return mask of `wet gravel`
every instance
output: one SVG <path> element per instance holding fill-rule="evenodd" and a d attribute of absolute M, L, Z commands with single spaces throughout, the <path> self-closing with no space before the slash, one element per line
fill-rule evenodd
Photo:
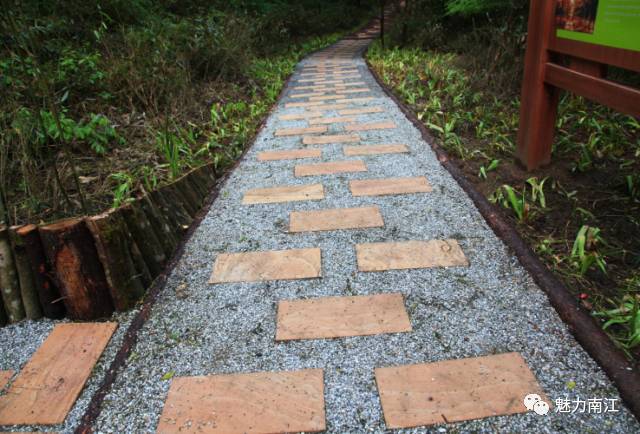
<path fill-rule="evenodd" d="M 286 94 L 240 165 L 223 186 L 220 195 L 192 237 L 138 337 L 138 342 L 105 401 L 95 426 L 97 433 L 154 432 L 173 376 L 182 376 L 314 368 L 324 368 L 327 433 L 387 432 L 374 380 L 374 367 L 447 360 L 516 351 L 522 354 L 549 398 L 619 398 L 618 393 L 595 362 L 577 344 L 544 295 L 514 257 L 489 228 L 464 192 L 441 166 L 419 132 L 376 84 L 360 56 L 354 61 L 364 80 L 376 99 L 354 106 L 382 106 L 386 112 L 358 116 L 358 122 L 395 121 L 397 129 L 360 132 L 362 144 L 406 143 L 412 153 L 344 158 L 341 144 L 322 145 L 323 158 L 293 161 L 257 162 L 258 151 L 302 148 L 300 137 L 274 138 L 275 129 L 307 126 L 306 121 L 280 121 L 278 115 L 304 112 L 301 108 L 284 108 L 290 100 Z M 278 343 L 274 342 L 276 305 L 279 300 L 323 296 L 375 294 L 387 292 L 401 292 L 414 329 L 410 333 Z M 322 248 L 322 279 L 211 285 L 207 283 L 217 253 L 309 247 Z M 618 400 L 618 412 L 602 414 L 520 414 L 396 432 L 639 432 L 640 425 Z M 457 238 L 469 260 L 470 267 L 357 273 L 354 244 L 365 242 Z M 384 219 L 385 228 L 294 234 L 286 233 L 289 211 L 362 206 L 379 205 Z M 433 187 L 432 193 L 378 197 L 352 197 L 348 189 L 348 180 L 425 175 Z M 312 183 L 324 184 L 326 199 L 318 201 L 243 206 L 240 199 L 248 189 Z M 21 366 L 33 351 L 51 326 L 49 322 L 37 322 L 0 329 L 0 348 L 20 348 L 0 361 L 0 368 Z M 369 172 L 326 176 L 295 178 L 292 169 L 297 162 L 363 159 Z M 119 339 L 116 335 L 83 396 L 89 393 Z M 74 412 L 60 432 L 68 432 L 77 418 Z M 331 125 L 329 135 L 342 129 Z M 326 117 L 338 116 L 338 112 L 325 112 Z M 313 56 L 301 64 L 315 63 Z M 289 85 L 296 86 L 298 74 Z"/>

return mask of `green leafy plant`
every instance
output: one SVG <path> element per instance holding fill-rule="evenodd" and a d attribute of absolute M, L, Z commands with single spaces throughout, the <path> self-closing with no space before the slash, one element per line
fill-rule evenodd
<path fill-rule="evenodd" d="M 616 340 L 622 348 L 628 351 L 640 345 L 640 298 L 636 295 L 625 295 L 617 304 L 609 299 L 609 304 L 616 307 L 611 309 L 607 309 L 594 312 L 593 315 L 603 320 L 603 329 L 613 333 Z M 613 327 L 618 331 L 612 331 Z"/>
<path fill-rule="evenodd" d="M 528 217 L 530 207 L 526 201 L 525 195 L 520 193 L 512 187 L 505 184 L 498 189 L 490 198 L 491 201 L 495 203 L 499 203 L 504 207 L 512 210 L 519 221 L 525 221 Z"/>
<path fill-rule="evenodd" d="M 571 257 L 574 261 L 574 265 L 581 275 L 585 275 L 590 268 L 595 264 L 606 275 L 606 263 L 604 259 L 597 249 L 599 244 L 605 243 L 600 234 L 600 229 L 596 227 L 592 227 L 587 225 L 583 225 L 578 232 L 575 239 L 571 253 Z"/>
<path fill-rule="evenodd" d="M 132 188 L 134 181 L 132 177 L 128 173 L 124 172 L 118 172 L 111 175 L 110 174 L 110 178 L 118 183 L 113 192 L 113 200 L 112 207 L 117 208 L 129 199 L 131 194 Z"/>
<path fill-rule="evenodd" d="M 532 177 L 528 179 L 527 178 L 526 182 L 531 188 L 531 198 L 534 203 L 537 201 L 542 208 L 546 208 L 546 200 L 544 190 L 544 185 L 548 178 L 545 178 L 540 181 L 537 177 Z"/>
<path fill-rule="evenodd" d="M 487 167 L 483 166 L 480 167 L 478 176 L 483 179 L 487 179 L 487 173 L 492 171 L 496 169 L 499 165 L 500 161 L 499 159 L 493 159 Z"/>

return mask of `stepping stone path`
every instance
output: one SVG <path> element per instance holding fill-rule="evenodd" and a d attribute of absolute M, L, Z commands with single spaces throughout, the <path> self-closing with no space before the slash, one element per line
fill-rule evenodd
<path fill-rule="evenodd" d="M 149 313 L 128 358 L 108 393 L 93 424 L 94 432 L 235 433 L 315 432 L 358 433 L 417 427 L 415 433 L 441 429 L 459 432 L 639 432 L 639 425 L 622 404 L 613 385 L 574 340 L 533 281 L 490 230 L 470 200 L 440 164 L 420 134 L 374 81 L 360 54 L 380 29 L 374 26 L 302 61 L 279 103 L 249 151 L 224 184 L 216 201 L 185 247 L 185 251 Z M 0 424 L 57 424 L 64 420 L 116 327 L 114 323 L 59 324 L 18 373 L 0 371 Z M 604 414 L 556 413 L 553 399 L 567 397 L 618 399 L 615 412 Z M 535 393 L 552 408 L 546 416 L 527 411 L 523 398 Z M 60 431 L 73 432 L 74 425 Z"/>

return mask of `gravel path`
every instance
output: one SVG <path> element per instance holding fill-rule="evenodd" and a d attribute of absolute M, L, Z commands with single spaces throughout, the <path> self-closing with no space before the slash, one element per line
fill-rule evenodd
<path fill-rule="evenodd" d="M 359 123 L 394 121 L 398 128 L 359 132 L 362 144 L 405 143 L 411 153 L 344 158 L 341 143 L 310 147 L 323 149 L 322 161 L 364 159 L 369 172 L 297 178 L 293 174 L 294 164 L 316 162 L 321 159 L 259 162 L 256 155 L 263 150 L 301 149 L 300 136 L 274 137 L 275 129 L 309 126 L 306 121 L 281 121 L 280 115 L 306 112 L 304 108 L 287 108 L 292 88 L 301 85 L 299 70 L 294 76 L 287 91 L 246 156 L 222 187 L 221 193 L 195 233 L 139 335 L 138 343 L 107 397 L 95 426 L 98 433 L 154 432 L 173 376 L 183 376 L 324 368 L 327 433 L 386 432 L 374 377 L 374 368 L 514 352 L 520 352 L 550 399 L 600 398 L 619 399 L 617 392 L 598 366 L 574 340 L 541 291 L 485 223 L 471 201 L 439 163 L 414 126 L 376 84 L 359 53 L 351 60 L 362 76 L 345 81 L 364 81 L 374 99 L 352 107 L 384 107 L 384 112 L 356 116 Z M 401 291 L 414 331 L 407 333 L 279 343 L 274 342 L 276 305 L 279 300 L 326 296 L 375 294 Z M 322 279 L 208 285 L 214 259 L 221 253 L 259 251 L 319 247 L 322 251 Z M 640 425 L 618 400 L 618 412 L 599 414 L 517 414 L 397 432 L 639 432 Z M 471 266 L 362 273 L 357 272 L 354 244 L 368 242 L 457 238 Z M 295 211 L 379 205 L 386 225 L 382 228 L 289 234 L 287 230 L 289 211 Z M 433 187 L 432 193 L 391 196 L 353 197 L 348 190 L 348 180 L 392 177 L 425 175 Z M 242 206 L 243 193 L 252 188 L 323 183 L 325 200 Z M 0 349 L 12 348 L 20 342 L 18 326 L 0 331 Z M 19 357 L 2 358 L 0 368 L 18 367 L 35 348 L 32 344 L 22 349 Z M 344 42 L 333 47 L 341 51 L 349 43 L 362 50 L 367 41 Z M 313 56 L 301 62 L 300 68 L 321 61 Z M 328 134 L 342 132 L 342 126 L 330 125 Z M 324 117 L 339 116 L 336 111 L 326 111 Z M 60 431 L 71 432 L 68 422 Z M 25 327 L 51 327 L 47 323 Z"/>

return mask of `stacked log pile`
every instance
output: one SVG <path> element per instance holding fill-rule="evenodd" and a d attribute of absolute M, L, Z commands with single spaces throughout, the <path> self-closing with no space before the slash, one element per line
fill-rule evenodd
<path fill-rule="evenodd" d="M 136 199 L 121 207 L 93 216 L 68 219 L 41 226 L 31 224 L 13 227 L 0 225 L 0 326 L 25 319 L 52 318 L 56 319 L 66 316 L 72 319 L 89 320 L 107 317 L 115 310 L 122 311 L 129 309 L 139 302 L 156 277 L 161 273 L 177 247 L 186 229 L 190 226 L 215 182 L 215 173 L 212 165 L 206 165 L 191 171 L 175 181 Z"/>

